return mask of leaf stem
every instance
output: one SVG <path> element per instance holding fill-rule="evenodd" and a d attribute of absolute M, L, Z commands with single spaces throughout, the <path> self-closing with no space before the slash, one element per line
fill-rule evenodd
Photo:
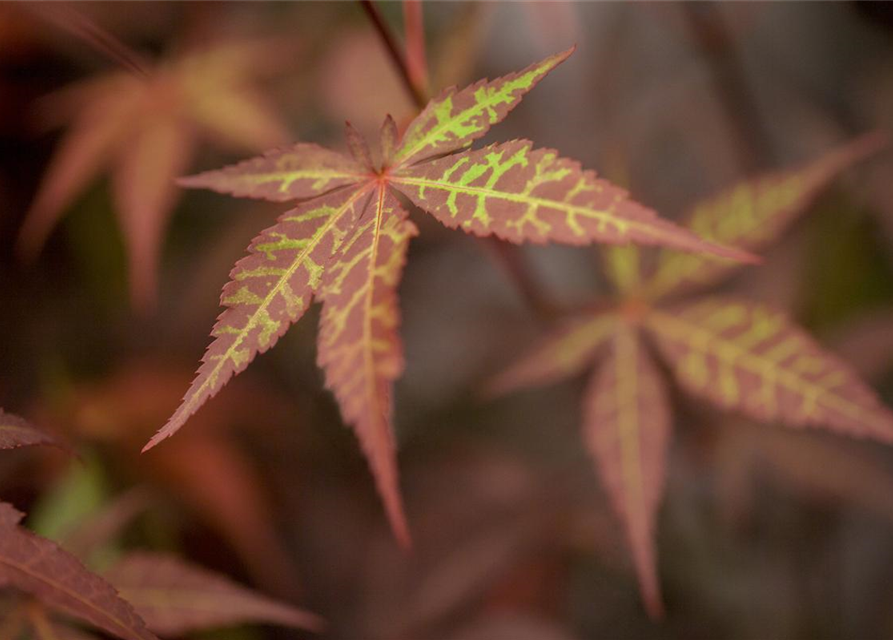
<path fill-rule="evenodd" d="M 423 95 L 427 95 L 429 83 L 426 56 L 426 51 L 422 4 L 420 0 L 403 0 L 403 10 L 406 50 L 407 71 L 414 86 L 418 87 Z"/>
<path fill-rule="evenodd" d="M 41 18 L 59 28 L 66 31 L 79 38 L 90 45 L 97 51 L 135 75 L 144 78 L 149 78 L 146 62 L 142 55 L 132 49 L 78 10 L 69 6 L 54 6 L 50 7 L 37 4 L 27 8 Z"/>
<path fill-rule="evenodd" d="M 384 22 L 375 4 L 370 0 L 358 0 L 378 33 L 407 91 L 418 109 L 423 109 L 427 103 L 427 99 L 421 88 L 414 83 L 406 59 L 397 44 L 390 30 Z"/>

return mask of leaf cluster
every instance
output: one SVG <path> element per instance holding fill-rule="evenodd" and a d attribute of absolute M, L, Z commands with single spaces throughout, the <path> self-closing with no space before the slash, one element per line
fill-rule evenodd
<path fill-rule="evenodd" d="M 822 427 L 848 435 L 893 442 L 893 414 L 842 360 L 826 351 L 781 312 L 759 302 L 705 293 L 706 288 L 732 274 L 739 266 L 726 260 L 663 249 L 650 265 L 634 246 L 607 249 L 605 269 L 618 295 L 608 307 L 567 319 L 539 344 L 489 383 L 494 394 L 557 381 L 594 368 L 583 399 L 583 436 L 614 506 L 625 526 L 643 597 L 651 615 L 660 615 L 662 608 L 653 541 L 656 517 L 664 486 L 672 418 L 665 369 L 686 393 L 758 421 L 798 427 Z M 842 170 L 877 151 L 886 141 L 871 133 L 802 167 L 747 180 L 692 207 L 686 226 L 705 238 L 757 252 L 773 242 Z"/>
<path fill-rule="evenodd" d="M 235 265 L 220 300 L 227 309 L 219 316 L 201 366 L 180 407 L 146 447 L 150 448 L 172 434 L 234 375 L 244 370 L 256 355 L 267 350 L 304 314 L 314 296 L 323 303 L 318 361 L 340 405 L 344 420 L 354 428 L 372 469 L 393 530 L 400 541 L 409 544 L 409 535 L 399 491 L 391 413 L 391 385 L 404 368 L 398 332 L 399 312 L 396 293 L 409 241 L 418 232 L 401 200 L 407 200 L 448 227 L 516 242 L 553 242 L 576 245 L 595 242 L 658 245 L 751 262 L 751 254 L 700 238 L 695 233 L 659 218 L 655 212 L 631 200 L 627 193 L 549 149 L 535 149 L 530 141 L 516 140 L 470 151 L 468 147 L 508 114 L 529 90 L 572 53 L 571 49 L 492 81 L 482 80 L 461 90 L 451 87 L 432 100 L 400 136 L 394 120 L 388 115 L 381 128 L 379 161 L 375 161 L 365 140 L 348 123 L 347 134 L 350 157 L 304 142 L 235 165 L 180 180 L 183 186 L 203 187 L 237 196 L 300 203 L 252 241 L 248 255 Z"/>
<path fill-rule="evenodd" d="M 71 618 L 124 640 L 157 640 L 156 633 L 168 637 L 240 623 L 259 622 L 319 630 L 323 623 L 317 616 L 253 592 L 222 576 L 175 557 L 159 553 L 129 552 L 100 575 L 90 570 L 73 552 L 86 559 L 99 547 L 106 544 L 134 514 L 132 501 L 123 498 L 67 536 L 62 545 L 33 533 L 20 524 L 24 515 L 7 502 L 0 502 L 0 591 L 13 591 L 13 599 L 0 602 L 0 638 L 16 638 L 26 628 L 39 640 L 70 637 L 85 638 L 91 637 L 69 626 L 64 620 Z M 48 444 L 63 446 L 58 439 L 30 425 L 20 418 L 0 411 L 0 450 Z"/>

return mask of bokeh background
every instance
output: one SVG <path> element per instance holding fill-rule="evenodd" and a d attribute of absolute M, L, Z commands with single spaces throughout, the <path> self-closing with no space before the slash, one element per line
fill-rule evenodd
<path fill-rule="evenodd" d="M 166 59 L 185 49 L 244 39 L 286 45 L 253 79 L 292 138 L 342 149 L 344 119 L 373 137 L 386 112 L 407 123 L 414 109 L 364 12 L 354 3 L 77 3 L 73 5 L 0 3 L 0 405 L 70 439 L 81 455 L 74 461 L 49 453 L 16 451 L 0 458 L 0 495 L 28 513 L 31 528 L 55 536 L 138 488 L 145 503 L 118 545 L 170 550 L 325 616 L 329 638 L 352 640 L 561 640 L 605 638 L 876 638 L 893 636 L 893 451 L 880 445 L 750 423 L 674 393 L 675 431 L 657 537 L 667 619 L 652 623 L 643 611 L 625 541 L 579 438 L 581 380 L 493 399 L 482 396 L 481 385 L 544 331 L 501 264 L 481 243 L 413 213 L 422 235 L 413 242 L 401 290 L 407 369 L 394 390 L 401 473 L 416 548 L 407 555 L 390 536 L 365 463 L 315 365 L 316 309 L 195 416 L 179 435 L 143 457 L 138 450 L 176 408 L 208 341 L 222 284 L 252 237 L 285 209 L 280 206 L 198 192 L 183 192 L 165 230 L 156 305 L 134 312 L 128 293 L 127 261 L 109 182 L 103 173 L 75 199 L 35 260 L 26 265 L 14 255 L 15 238 L 65 128 L 53 127 L 54 93 L 77 81 L 120 71 L 118 63 L 65 23 L 71 8 L 149 59 Z M 893 128 L 893 5 L 886 3 L 423 3 L 432 89 L 500 75 L 576 43 L 579 49 L 486 139 L 528 138 L 592 167 L 668 217 L 677 219 L 697 200 L 745 177 L 804 162 L 867 130 Z M 766 262 L 722 287 L 783 308 L 856 368 L 890 402 L 893 397 L 893 152 L 851 168 L 767 254 Z M 560 306 L 584 305 L 607 293 L 596 248 L 525 247 L 522 252 L 539 284 Z M 200 142 L 187 172 L 219 167 L 252 154 Z M 314 637 L 266 627 L 244 627 L 201 635 L 222 640 Z M 401 5 L 383 2 L 379 9 L 397 34 L 403 33 Z"/>

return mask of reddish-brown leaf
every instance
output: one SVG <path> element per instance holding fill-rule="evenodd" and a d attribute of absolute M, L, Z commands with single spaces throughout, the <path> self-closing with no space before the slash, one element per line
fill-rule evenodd
<path fill-rule="evenodd" d="M 147 494 L 137 489 L 131 489 L 104 506 L 100 511 L 83 522 L 70 531 L 66 531 L 60 541 L 63 547 L 76 556 L 89 562 L 91 553 L 113 541 L 139 514 L 147 509 L 150 501 Z"/>
<path fill-rule="evenodd" d="M 353 159 L 314 144 L 298 143 L 285 148 L 272 150 L 262 155 L 219 170 L 209 171 L 181 179 L 177 182 L 184 187 L 205 188 L 239 197 L 247 197 L 280 202 L 314 197 L 342 186 L 353 184 L 368 178 L 367 170 Z"/>
<path fill-rule="evenodd" d="M 530 141 L 516 140 L 395 170 L 390 182 L 417 205 L 451 228 L 460 228 L 480 236 L 492 235 L 514 242 L 559 243 L 581 245 L 599 242 L 618 244 L 631 243 L 668 246 L 679 250 L 704 252 L 736 260 L 752 262 L 756 259 L 748 253 L 700 239 L 693 233 L 659 217 L 655 212 L 629 199 L 627 192 L 599 178 L 591 171 L 584 171 L 576 161 L 560 157 L 553 149 L 534 149 Z"/>
<path fill-rule="evenodd" d="M 135 309 L 146 309 L 152 305 L 157 295 L 157 268 L 164 231 L 176 197 L 175 178 L 185 170 L 192 154 L 193 138 L 191 127 L 175 118 L 167 118 L 155 116 L 133 135 L 130 145 L 123 149 L 113 172 L 116 208 L 127 247 L 131 298 Z"/>
<path fill-rule="evenodd" d="M 614 507 L 624 523 L 632 551 L 644 601 L 650 614 L 657 618 L 663 610 L 656 570 L 654 535 L 656 513 L 662 496 L 665 479 L 665 460 L 670 431 L 670 409 L 659 372 L 633 329 L 619 324 L 612 342 L 611 354 L 595 374 L 586 392 L 584 427 L 586 441 Z"/>
<path fill-rule="evenodd" d="M 375 194 L 373 202 L 330 263 L 323 277 L 321 296 L 324 304 L 320 327 L 318 363 L 326 371 L 326 382 L 338 399 L 345 421 L 353 426 L 368 459 L 395 533 L 405 545 L 410 542 L 400 497 L 391 413 L 391 384 L 403 370 L 403 355 L 398 332 L 399 312 L 396 288 L 401 276 L 409 240 L 418 232 L 394 196 L 382 187 Z"/>
<path fill-rule="evenodd" d="M 131 553 L 106 572 L 106 577 L 134 607 L 145 620 L 148 627 L 159 634 L 177 636 L 197 631 L 243 623 L 271 623 L 304 629 L 321 630 L 324 622 L 314 614 L 265 597 L 235 583 L 227 578 L 174 557 L 155 553 Z"/>
<path fill-rule="evenodd" d="M 822 350 L 809 335 L 794 325 L 781 313 L 748 301 L 713 297 L 703 301 L 678 306 L 670 310 L 654 310 L 649 314 L 646 325 L 683 386 L 693 394 L 704 397 L 725 408 L 738 410 L 755 419 L 767 422 L 778 421 L 794 426 L 822 426 L 854 436 L 870 437 L 893 443 L 893 414 L 881 404 L 875 393 L 856 376 L 844 362 Z"/>
<path fill-rule="evenodd" d="M 254 151 L 285 142 L 286 130 L 251 83 L 276 48 L 248 43 L 225 43 L 155 65 L 144 77 L 120 73 L 89 79 L 63 90 L 47 103 L 49 119 L 56 121 L 74 120 L 71 129 L 63 138 L 23 224 L 18 242 L 18 251 L 28 258 L 38 251 L 68 205 L 115 156 L 122 159 L 111 167 L 116 182 L 116 199 L 128 250 L 134 301 L 145 308 L 154 298 L 158 248 L 166 221 L 177 199 L 171 179 L 186 168 L 192 159 L 195 131 L 238 143 Z"/>
<path fill-rule="evenodd" d="M 321 282 L 323 306 L 318 363 L 326 370 L 327 385 L 334 391 L 346 422 L 353 425 L 370 464 L 395 533 L 405 543 L 409 539 L 398 488 L 394 439 L 390 420 L 392 383 L 404 368 L 397 330 L 399 320 L 396 293 L 409 238 L 417 233 L 390 189 L 401 192 L 447 225 L 515 241 L 556 242 L 579 245 L 593 242 L 658 244 L 684 250 L 701 251 L 743 261 L 755 261 L 752 255 L 702 240 L 629 199 L 626 193 L 550 150 L 533 150 L 531 143 L 522 140 L 442 157 L 469 145 L 508 113 L 531 87 L 572 52 L 567 51 L 493 82 L 480 82 L 462 91 L 449 90 L 430 103 L 399 142 L 394 120 L 386 119 L 380 133 L 383 169 L 375 172 L 365 142 L 349 126 L 348 140 L 354 159 L 305 143 L 219 170 L 181 180 L 185 186 L 207 187 L 221 192 L 278 201 L 324 195 L 304 204 L 256 240 L 250 256 L 236 265 L 222 300 L 229 307 L 215 325 L 215 338 L 183 403 L 147 448 L 175 432 L 199 407 L 260 352 L 268 348 L 301 315 Z M 552 354 L 556 361 L 546 366 L 558 370 L 580 366 L 570 357 Z"/>
<path fill-rule="evenodd" d="M 19 526 L 22 514 L 6 503 L 0 502 L 0 577 L 17 588 L 32 594 L 47 606 L 89 623 L 124 640 L 157 640 L 130 605 L 119 597 L 115 589 L 102 578 L 90 572 L 74 557 L 54 543 L 38 536 Z"/>
<path fill-rule="evenodd" d="M 99 97 L 82 111 L 52 158 L 30 208 L 26 213 L 17 244 L 18 253 L 31 260 L 41 248 L 50 232 L 56 225 L 64 210 L 87 184 L 103 169 L 115 150 L 127 136 L 129 125 L 138 110 L 135 79 L 128 76 L 109 86 L 109 95 Z"/>
<path fill-rule="evenodd" d="M 44 444 L 59 445 L 58 441 L 52 436 L 30 425 L 20 417 L 0 411 L 0 449 L 11 449 L 20 447 Z"/>

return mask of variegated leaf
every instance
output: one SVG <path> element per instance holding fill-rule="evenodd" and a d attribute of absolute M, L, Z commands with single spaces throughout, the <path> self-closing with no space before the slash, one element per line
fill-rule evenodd
<path fill-rule="evenodd" d="M 130 144 L 122 150 L 113 172 L 113 182 L 117 213 L 127 246 L 131 298 L 135 309 L 147 309 L 156 299 L 158 263 L 165 229 L 177 195 L 175 180 L 186 168 L 192 154 L 194 139 L 191 125 L 175 117 L 164 118 L 157 115 L 150 119 L 134 134 Z"/>
<path fill-rule="evenodd" d="M 352 159 L 314 144 L 298 143 L 286 148 L 273 150 L 262 155 L 219 170 L 214 170 L 183 178 L 178 181 L 181 186 L 210 189 L 221 193 L 280 202 L 314 197 L 337 188 L 359 182 L 370 177 L 366 169 Z"/>
<path fill-rule="evenodd" d="M 758 304 L 734 299 L 711 298 L 700 302 L 683 305 L 669 310 L 654 310 L 647 317 L 646 324 L 682 386 L 694 394 L 709 399 L 724 408 L 736 409 L 755 419 L 767 422 L 778 421 L 794 426 L 824 426 L 835 431 L 893 442 L 893 414 L 880 403 L 875 393 L 856 376 L 845 363 L 825 352 L 806 333 L 789 322 L 785 315 Z"/>
<path fill-rule="evenodd" d="M 606 314 L 593 317 L 577 318 L 568 321 L 544 339 L 532 350 L 490 381 L 487 387 L 490 392 L 499 394 L 525 387 L 552 383 L 574 375 L 593 363 L 598 350 L 614 332 L 618 321 L 614 314 Z"/>
<path fill-rule="evenodd" d="M 127 139 L 129 127 L 138 108 L 138 99 L 144 90 L 133 77 L 124 82 L 112 84 L 108 88 L 115 93 L 101 96 L 80 113 L 67 135 L 63 138 L 50 162 L 33 202 L 25 215 L 17 242 L 17 250 L 25 257 L 32 258 L 39 252 L 48 236 L 61 217 L 65 209 L 87 184 L 103 169 L 118 146 Z"/>
<path fill-rule="evenodd" d="M 533 149 L 530 141 L 517 140 L 396 170 L 391 176 L 391 183 L 415 203 L 450 228 L 458 227 L 480 236 L 494 235 L 513 242 L 555 242 L 578 245 L 600 242 L 619 244 L 634 243 L 670 246 L 681 250 L 706 252 L 744 261 L 754 261 L 749 254 L 700 239 L 691 232 L 658 217 L 656 213 L 629 199 L 626 192 L 595 176 L 594 172 L 584 171 L 576 161 L 559 157 L 555 151 L 548 149 Z"/>
<path fill-rule="evenodd" d="M 609 357 L 602 363 L 589 384 L 584 403 L 584 434 L 589 451 L 595 460 L 601 477 L 615 509 L 625 525 L 644 601 L 650 614 L 657 618 L 663 610 L 657 576 L 654 542 L 655 521 L 665 482 L 665 462 L 671 424 L 671 412 L 659 372 L 633 328 L 618 322 Z"/>
<path fill-rule="evenodd" d="M 218 43 L 203 51 L 144 66 L 144 75 L 117 72 L 77 83 L 47 98 L 45 108 L 47 119 L 55 123 L 74 122 L 61 141 L 21 229 L 17 249 L 22 256 L 30 259 L 37 253 L 71 201 L 106 167 L 111 167 L 116 188 L 116 203 L 126 239 L 134 303 L 143 312 L 153 303 L 157 267 L 155 258 L 163 229 L 178 196 L 170 174 L 182 172 L 192 160 L 196 132 L 209 134 L 214 138 L 256 151 L 285 143 L 287 130 L 252 83 L 284 50 L 265 42 Z"/>
<path fill-rule="evenodd" d="M 219 87 L 211 91 L 196 87 L 191 91 L 191 115 L 197 125 L 211 138 L 227 145 L 251 151 L 275 147 L 290 139 L 287 130 L 270 102 L 263 93 L 250 87 L 239 86 L 237 87 Z M 188 86 L 193 83 L 183 83 Z"/>
<path fill-rule="evenodd" d="M 703 238 L 743 249 L 755 251 L 761 249 L 779 237 L 794 220 L 807 209 L 816 196 L 840 173 L 855 163 L 873 154 L 886 144 L 886 140 L 881 134 L 869 134 L 821 157 L 808 165 L 793 170 L 778 172 L 741 183 L 714 197 L 697 204 L 689 216 L 688 227 Z M 698 286 L 704 286 L 717 282 L 738 267 L 736 263 L 705 255 L 685 254 L 667 250 L 659 255 L 656 271 L 644 287 L 649 296 L 656 297 Z"/>
<path fill-rule="evenodd" d="M 276 224 L 262 232 L 251 244 L 248 255 L 237 262 L 230 275 L 231 280 L 223 289 L 220 303 L 228 308 L 219 316 L 212 332 L 214 340 L 207 350 L 196 378 L 186 394 L 183 402 L 168 422 L 146 445 L 147 450 L 172 434 L 234 375 L 244 370 L 256 354 L 268 350 L 290 326 L 304 314 L 320 284 L 326 264 L 358 219 L 369 198 L 369 191 L 342 189 L 304 203 L 280 217 Z"/>
<path fill-rule="evenodd" d="M 459 91 L 454 87 L 446 90 L 430 102 L 422 112 L 410 124 L 395 155 L 395 164 L 407 165 L 463 148 L 487 133 L 491 126 L 501 121 L 542 78 L 573 53 L 572 49 L 553 55 L 518 72 L 512 73 L 492 81 L 481 80 Z"/>
<path fill-rule="evenodd" d="M 401 276 L 409 239 L 418 233 L 394 196 L 382 187 L 375 193 L 373 202 L 330 263 L 324 275 L 320 295 L 324 305 L 321 320 L 318 363 L 325 370 L 327 386 L 336 394 L 345 421 L 353 426 L 370 465 L 394 531 L 400 541 L 408 545 L 409 538 L 399 490 L 394 437 L 391 422 L 391 386 L 404 367 L 402 349 L 398 335 L 399 313 L 396 289 Z"/>
<path fill-rule="evenodd" d="M 7 503 L 0 502 L 0 580 L 33 595 L 46 606 L 80 619 L 124 640 L 157 640 L 131 606 L 119 597 L 114 588 L 103 579 L 87 570 L 76 558 L 51 541 L 40 537 L 18 525 L 23 515 Z"/>

